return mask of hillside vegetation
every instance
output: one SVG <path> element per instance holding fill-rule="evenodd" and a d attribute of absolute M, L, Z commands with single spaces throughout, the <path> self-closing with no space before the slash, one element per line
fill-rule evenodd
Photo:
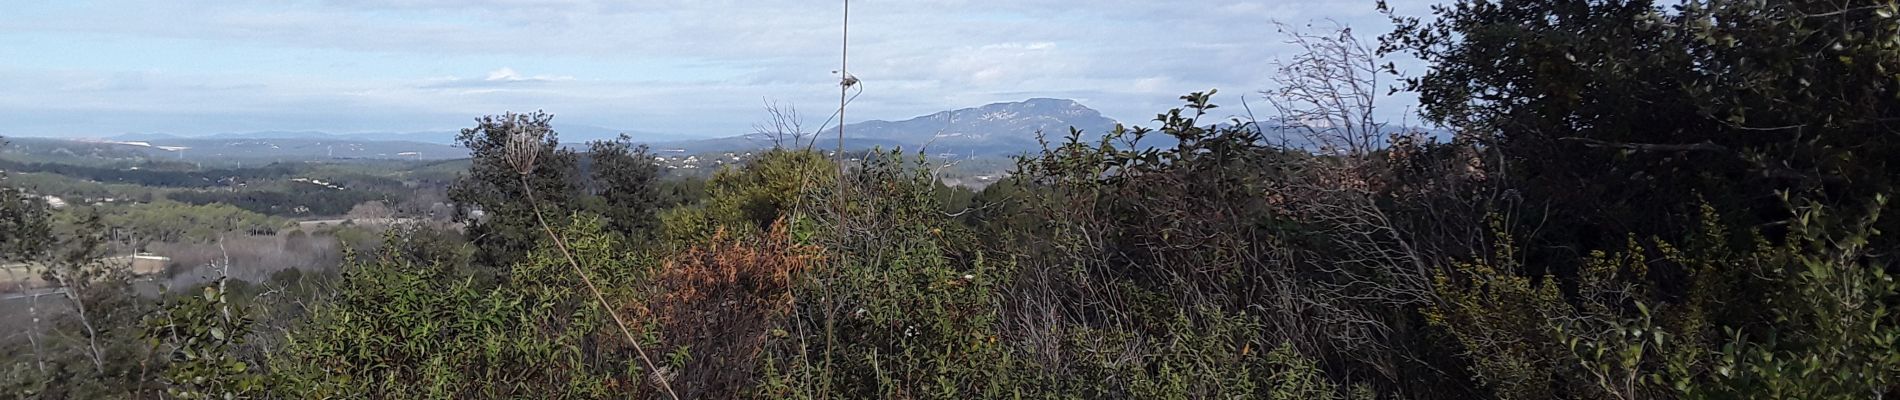
<path fill-rule="evenodd" d="M 779 146 L 699 179 L 668 178 L 647 149 L 622 139 L 564 147 L 543 113 L 487 115 L 457 137 L 472 159 L 345 185 L 389 194 L 437 181 L 453 222 L 328 234 L 345 249 L 336 269 L 292 269 L 261 279 L 221 278 L 148 297 L 124 268 L 99 261 L 117 223 L 173 241 L 207 240 L 216 233 L 158 226 L 207 223 L 172 215 L 196 207 L 232 230 L 263 230 L 282 206 L 325 199 L 309 193 L 266 188 L 174 192 L 121 220 L 49 209 L 37 195 L 0 185 L 0 262 L 31 262 L 61 294 L 35 303 L 33 324 L 0 351 L 0 392 L 19 398 L 1233 399 L 1581 399 L 1712 398 L 1862 399 L 1900 396 L 1900 285 L 1888 196 L 1899 182 L 1900 7 L 1886 3 L 1777 0 L 1703 3 L 1460 0 L 1423 19 L 1399 17 L 1377 43 L 1362 43 L 1349 31 L 1292 31 L 1286 42 L 1304 52 L 1270 64 L 1273 83 L 1249 111 L 1235 111 L 1239 97 L 1212 91 L 1188 94 L 1143 126 L 1041 132 L 1040 151 L 1020 158 L 1009 176 L 978 191 L 945 185 L 928 156 L 897 148 L 837 155 L 810 150 L 814 132 L 777 131 Z M 1429 129 L 1386 124 L 1373 104 L 1391 88 L 1418 94 Z M 365 215 L 419 216 L 423 209 L 377 210 L 365 196 L 336 200 Z M 1388 86 L 1399 55 L 1419 58 L 1428 69 Z M 195 189 L 189 172 L 162 186 Z"/>

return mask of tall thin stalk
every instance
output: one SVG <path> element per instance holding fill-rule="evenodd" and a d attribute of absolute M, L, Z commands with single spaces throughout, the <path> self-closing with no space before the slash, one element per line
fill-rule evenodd
<path fill-rule="evenodd" d="M 606 313 L 610 316 L 658 384 L 672 400 L 680 400 L 657 366 L 646 353 L 621 316 L 616 312 L 598 288 L 591 280 L 566 245 L 564 239 L 547 223 L 527 178 L 533 172 L 537 156 L 541 149 L 541 136 L 523 130 L 514 132 L 506 148 L 506 159 L 516 171 L 525 194 L 539 224 Z"/>

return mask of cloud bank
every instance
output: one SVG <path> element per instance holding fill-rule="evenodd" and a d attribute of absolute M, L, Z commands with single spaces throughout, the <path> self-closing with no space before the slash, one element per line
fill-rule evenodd
<path fill-rule="evenodd" d="M 840 5 L 805 1 L 405 0 L 183 0 L 159 3 L 125 0 L 19 5 L 0 24 L 0 109 L 0 117 L 12 121 L 0 135 L 98 136 L 129 132 L 206 133 L 263 130 L 388 131 L 457 129 L 480 114 L 543 109 L 570 123 L 706 136 L 744 133 L 759 119 L 762 98 L 793 104 L 813 115 L 836 106 Z M 1388 26 L 1369 0 L 1156 2 L 1123 0 L 1093 1 L 859 0 L 851 9 L 851 73 L 864 81 L 866 93 L 852 103 L 851 119 L 900 119 L 941 110 L 1036 97 L 1073 98 L 1124 122 L 1143 123 L 1187 92 L 1219 87 L 1223 104 L 1267 86 L 1272 60 L 1289 51 L 1271 21 L 1299 24 L 1329 20 L 1352 26 L 1369 40 Z M 1429 2 L 1394 2 L 1402 13 L 1423 14 Z M 1411 106 L 1408 98 L 1387 100 L 1390 111 Z"/>

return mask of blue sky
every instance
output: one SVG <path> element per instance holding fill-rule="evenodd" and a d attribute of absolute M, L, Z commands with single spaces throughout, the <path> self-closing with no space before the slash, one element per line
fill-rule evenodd
<path fill-rule="evenodd" d="M 819 121 L 835 106 L 840 12 L 838 2 L 762 0 L 177 0 L 13 1 L 0 18 L 0 119 L 0 135 L 98 137 L 131 132 L 158 132 L 190 135 L 275 130 L 350 132 L 455 130 L 483 114 L 541 109 L 556 114 L 556 122 L 697 136 L 723 136 L 750 132 L 767 100 L 796 106 Z M 864 81 L 866 92 L 851 105 L 850 120 L 907 118 L 943 110 L 1037 97 L 1070 97 L 1125 122 L 1143 123 L 1187 92 L 1219 87 L 1218 103 L 1230 103 L 1270 85 L 1271 61 L 1289 51 L 1272 21 L 1296 24 L 1331 21 L 1352 26 L 1368 41 L 1389 26 L 1368 0 L 1263 1 L 859 0 L 852 3 L 851 72 Z M 1413 102 L 1402 96 L 1382 102 L 1395 119 Z M 1427 13 L 1422 1 L 1393 3 L 1402 14 Z"/>

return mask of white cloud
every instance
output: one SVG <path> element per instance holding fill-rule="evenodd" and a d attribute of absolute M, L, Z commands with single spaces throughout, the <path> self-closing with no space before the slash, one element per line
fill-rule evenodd
<path fill-rule="evenodd" d="M 490 72 L 485 80 L 492 81 L 507 81 L 520 80 L 521 78 L 519 74 L 511 68 L 504 67 L 500 69 Z"/>
<path fill-rule="evenodd" d="M 492 82 L 544 82 L 574 80 L 575 78 L 571 76 L 558 76 L 544 75 L 524 76 L 512 68 L 504 67 L 490 72 L 484 80 Z"/>
<path fill-rule="evenodd" d="M 1169 78 L 1164 76 L 1156 76 L 1137 79 L 1130 87 L 1137 92 L 1153 93 L 1169 86 L 1171 82 Z"/>

